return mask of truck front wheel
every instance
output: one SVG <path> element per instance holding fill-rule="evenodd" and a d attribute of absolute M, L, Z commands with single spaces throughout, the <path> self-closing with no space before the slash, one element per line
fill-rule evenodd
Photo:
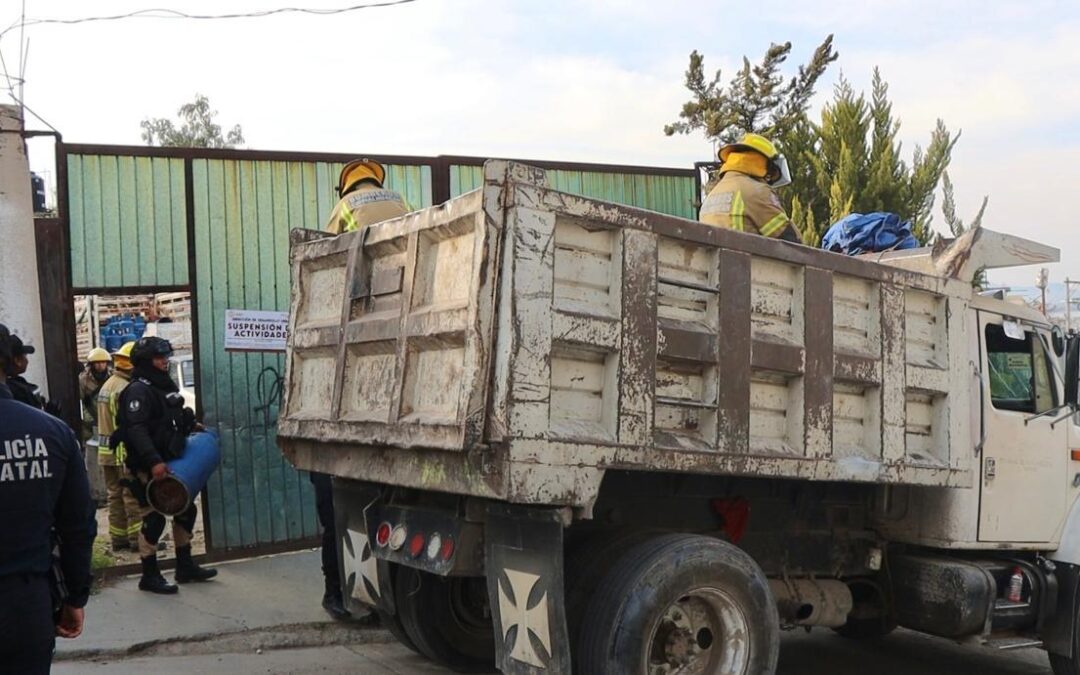
<path fill-rule="evenodd" d="M 495 646 L 492 619 L 487 598 L 486 581 L 481 577 L 444 577 L 402 566 L 395 580 L 395 601 L 401 625 L 415 648 L 426 657 L 449 668 L 463 672 L 489 672 L 494 669 Z"/>
<path fill-rule="evenodd" d="M 636 546 L 624 554 L 605 577 L 592 596 L 582 627 L 579 658 L 582 672 L 650 675 L 689 672 L 717 675 L 745 675 L 775 672 L 779 648 L 779 622 L 775 601 L 760 567 L 745 552 L 726 542 L 705 536 L 676 534 L 659 536 Z"/>

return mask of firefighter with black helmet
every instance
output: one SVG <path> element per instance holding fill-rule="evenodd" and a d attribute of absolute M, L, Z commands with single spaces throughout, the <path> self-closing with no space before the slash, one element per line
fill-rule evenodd
<path fill-rule="evenodd" d="M 95 513 L 79 443 L 71 429 L 54 417 L 15 400 L 7 383 L 7 372 L 13 358 L 12 337 L 6 327 L 0 324 L 0 672 L 49 673 L 56 636 L 75 639 L 83 630 L 84 608 L 90 594 L 92 546 L 96 531 Z M 64 584 L 49 582 L 58 578 L 53 570 L 60 569 Z M 54 542 L 59 552 L 58 566 L 53 563 Z"/>
<path fill-rule="evenodd" d="M 169 471 L 166 461 L 182 456 L 187 437 L 196 427 L 193 411 L 184 407 L 178 387 L 168 374 L 169 362 L 173 349 L 168 341 L 158 337 L 143 337 L 131 349 L 130 358 L 133 368 L 129 385 L 120 394 L 117 410 L 117 430 L 113 441 L 123 443 L 126 455 L 125 462 L 133 477 L 141 507 L 142 523 L 139 536 L 139 550 L 142 567 L 141 590 L 161 594 L 175 594 L 177 585 L 169 584 L 161 574 L 156 555 L 158 542 L 165 526 L 165 516 L 155 511 L 146 503 L 145 489 L 151 478 L 163 478 Z M 173 518 L 172 532 L 176 548 L 175 580 L 179 583 L 205 581 L 215 577 L 218 571 L 201 567 L 192 560 L 191 541 L 198 510 L 193 503 L 188 509 Z"/>

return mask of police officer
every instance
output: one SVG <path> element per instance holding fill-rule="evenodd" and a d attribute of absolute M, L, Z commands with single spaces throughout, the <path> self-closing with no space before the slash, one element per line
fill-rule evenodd
<path fill-rule="evenodd" d="M 332 212 L 325 229 L 329 232 L 336 234 L 358 230 L 370 224 L 404 215 L 410 211 L 399 193 L 384 188 L 385 170 L 381 163 L 368 159 L 359 159 L 348 163 L 341 171 L 337 188 L 340 200 Z"/>
<path fill-rule="evenodd" d="M 35 353 L 35 347 L 25 344 L 21 338 L 15 335 L 10 335 L 10 350 L 11 358 L 5 367 L 8 385 L 14 399 L 38 409 L 44 409 L 44 399 L 40 396 L 38 387 L 26 380 L 23 376 L 28 368 L 28 356 Z"/>
<path fill-rule="evenodd" d="M 178 586 L 168 583 L 160 572 L 156 555 L 157 544 L 165 526 L 165 516 L 153 510 L 145 501 L 145 488 L 151 479 L 164 477 L 169 471 L 166 462 L 182 455 L 187 437 L 196 426 L 193 411 L 185 408 L 177 386 L 168 375 L 172 347 L 168 341 L 158 337 L 143 337 L 132 347 L 130 357 L 133 367 L 130 384 L 120 393 L 117 409 L 118 440 L 123 442 L 126 454 L 126 464 L 139 486 L 142 522 L 138 541 L 143 574 L 138 585 L 141 590 L 161 594 L 175 594 Z M 188 509 L 173 518 L 173 536 L 176 547 L 175 579 L 179 583 L 210 580 L 218 571 L 200 567 L 192 560 L 191 539 L 197 516 L 197 507 L 193 503 Z"/>
<path fill-rule="evenodd" d="M 77 439 L 71 430 L 58 419 L 14 400 L 5 375 L 12 359 L 11 337 L 6 327 L 0 324 L 0 672 L 49 673 L 55 637 L 74 638 L 81 634 L 91 581 L 91 553 L 96 525 L 87 476 Z M 54 540 L 59 550 L 59 563 L 65 585 L 49 585 Z M 66 586 L 66 596 L 59 591 Z"/>

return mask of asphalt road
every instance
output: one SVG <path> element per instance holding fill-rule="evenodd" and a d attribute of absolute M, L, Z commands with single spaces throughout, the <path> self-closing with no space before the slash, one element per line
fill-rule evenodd
<path fill-rule="evenodd" d="M 957 644 L 900 630 L 883 640 L 858 643 L 841 638 L 824 629 L 807 634 L 801 631 L 784 634 L 779 675 L 1032 675 L 1050 673 L 1047 656 L 1040 649 L 1003 652 Z M 119 675 L 126 673 L 144 675 L 148 672 L 253 674 L 258 673 L 362 673 L 366 675 L 394 675 L 448 673 L 427 663 L 407 649 L 396 644 L 367 644 L 361 645 L 267 651 L 261 653 L 189 655 L 132 659 L 110 662 L 71 662 L 58 664 L 52 671 L 59 674 L 92 673 Z"/>

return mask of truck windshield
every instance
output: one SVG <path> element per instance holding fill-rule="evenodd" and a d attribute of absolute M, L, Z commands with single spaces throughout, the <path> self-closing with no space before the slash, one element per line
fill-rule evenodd
<path fill-rule="evenodd" d="M 1001 325 L 992 324 L 986 327 L 986 345 L 991 401 L 994 408 L 1029 413 L 1040 413 L 1055 407 L 1056 398 L 1048 359 L 1041 340 L 1036 339 L 1033 331 L 1025 331 L 1023 340 L 1008 337 Z"/>

